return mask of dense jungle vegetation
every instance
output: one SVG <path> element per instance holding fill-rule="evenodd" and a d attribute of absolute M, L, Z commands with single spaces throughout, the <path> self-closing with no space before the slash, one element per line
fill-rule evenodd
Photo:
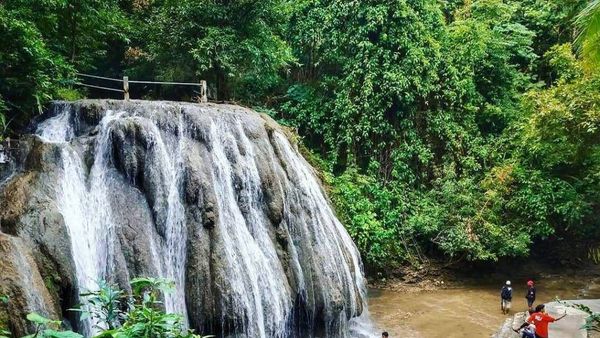
<path fill-rule="evenodd" d="M 211 99 L 235 101 L 272 115 L 282 123 L 297 129 L 311 162 L 322 168 L 332 201 L 370 268 L 388 268 L 421 262 L 429 257 L 444 257 L 449 260 L 494 261 L 505 257 L 528 256 L 533 244 L 558 238 L 592 244 L 600 234 L 600 1 L 566 0 L 345 0 L 230 0 L 5 0 L 0 3 L 0 125 L 4 136 L 17 136 L 32 117 L 40 113 L 49 100 L 113 95 L 76 86 L 78 72 L 113 77 L 183 81 L 208 80 Z M 195 94 L 179 87 L 148 86 L 132 88 L 132 98 L 190 99 Z"/>

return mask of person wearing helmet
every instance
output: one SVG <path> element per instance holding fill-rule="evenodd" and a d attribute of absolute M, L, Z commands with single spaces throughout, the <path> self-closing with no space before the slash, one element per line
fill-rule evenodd
<path fill-rule="evenodd" d="M 527 281 L 527 292 L 525 298 L 527 299 L 527 303 L 530 314 L 533 312 L 533 303 L 535 302 L 536 294 L 536 289 L 532 280 Z"/>
<path fill-rule="evenodd" d="M 510 281 L 506 281 L 505 285 L 502 287 L 500 295 L 501 295 L 501 307 L 503 314 L 508 314 L 510 310 L 511 306 L 512 296 L 512 290 L 511 283 Z"/>

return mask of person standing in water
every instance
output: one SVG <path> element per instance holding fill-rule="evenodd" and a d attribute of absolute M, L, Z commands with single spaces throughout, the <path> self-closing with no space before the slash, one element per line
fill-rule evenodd
<path fill-rule="evenodd" d="M 549 338 L 548 329 L 548 325 L 563 318 L 567 315 L 566 310 L 564 315 L 558 318 L 554 318 L 546 313 L 545 306 L 544 304 L 540 304 L 535 308 L 535 312 L 529 316 L 526 322 L 519 329 L 527 327 L 531 324 L 535 325 L 535 338 Z"/>
<path fill-rule="evenodd" d="M 536 289 L 532 280 L 527 281 L 527 288 L 528 286 L 527 292 L 525 298 L 527 299 L 527 303 L 530 314 L 533 312 L 533 305 L 535 301 L 536 297 Z"/>
<path fill-rule="evenodd" d="M 501 307 L 503 314 L 508 314 L 511 307 L 512 295 L 512 290 L 511 283 L 510 281 L 506 281 L 505 285 L 502 287 L 500 295 L 501 295 Z"/>

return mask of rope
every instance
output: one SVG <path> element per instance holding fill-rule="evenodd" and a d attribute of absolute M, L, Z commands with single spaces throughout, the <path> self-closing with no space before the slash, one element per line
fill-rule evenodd
<path fill-rule="evenodd" d="M 105 77 L 93 75 L 80 73 L 76 73 L 76 75 L 86 77 L 100 79 L 114 81 L 119 82 L 123 82 L 123 80 L 122 79 L 118 79 Z"/>
<path fill-rule="evenodd" d="M 194 83 L 174 82 L 167 82 L 147 81 L 142 81 L 130 80 L 127 82 L 131 83 L 146 84 L 158 84 L 177 85 L 184 85 L 197 86 L 201 86 L 201 84 L 199 83 Z"/>
<path fill-rule="evenodd" d="M 117 89 L 105 87 L 98 86 L 86 84 L 78 82 L 76 82 L 74 83 L 80 85 L 84 86 L 89 87 L 106 90 L 117 92 L 123 92 L 123 90 L 119 89 Z"/>
<path fill-rule="evenodd" d="M 184 85 L 197 86 L 201 86 L 201 84 L 200 83 L 178 82 L 171 82 L 151 81 L 131 80 L 127 81 L 130 83 L 147 84 L 156 84 L 177 85 Z M 76 73 L 76 75 L 86 77 L 107 80 L 119 82 L 123 82 L 123 79 L 118 79 L 99 76 L 81 73 Z"/>

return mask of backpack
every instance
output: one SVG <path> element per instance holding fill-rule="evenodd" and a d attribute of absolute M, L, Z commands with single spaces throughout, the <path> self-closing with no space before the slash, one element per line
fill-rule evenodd
<path fill-rule="evenodd" d="M 511 299 L 512 297 L 512 289 L 509 287 L 504 286 L 502 289 L 501 294 L 502 299 Z"/>

